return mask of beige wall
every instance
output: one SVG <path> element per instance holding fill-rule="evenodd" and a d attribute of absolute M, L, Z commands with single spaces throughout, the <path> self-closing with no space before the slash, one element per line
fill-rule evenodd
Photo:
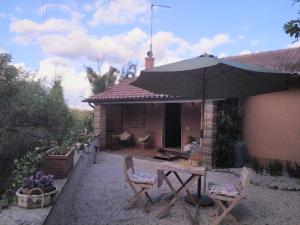
<path fill-rule="evenodd" d="M 108 123 L 109 125 L 107 131 L 107 135 L 123 132 L 121 131 L 126 130 L 131 133 L 136 140 L 138 136 L 142 135 L 150 131 L 152 134 L 152 139 L 154 147 L 158 148 L 161 147 L 162 139 L 162 131 L 161 133 L 162 128 L 161 123 L 162 125 L 162 104 L 144 104 L 144 113 L 140 113 L 134 116 L 134 120 L 139 121 L 142 119 L 144 120 L 143 125 L 138 124 L 138 128 L 136 125 L 131 125 L 126 121 L 122 124 L 123 121 L 122 116 L 124 109 L 122 111 L 122 107 L 126 107 L 126 105 L 107 105 L 108 109 L 107 114 Z M 141 109 L 140 104 L 133 104 L 129 107 L 136 107 L 138 111 Z M 131 120 L 131 113 L 127 115 L 127 120 Z"/>
<path fill-rule="evenodd" d="M 181 140 L 182 148 L 184 147 L 185 143 L 187 137 L 190 136 L 196 137 L 197 142 L 199 142 L 200 136 L 200 131 L 201 111 L 201 104 L 199 103 L 195 103 L 194 105 L 191 103 L 183 103 L 182 106 L 182 126 L 181 130 L 182 130 Z"/>
<path fill-rule="evenodd" d="M 300 161 L 300 89 L 296 90 L 292 90 L 250 97 L 244 103 L 245 110 L 244 131 L 244 138 L 251 156 L 259 158 L 287 160 L 295 160 Z"/>

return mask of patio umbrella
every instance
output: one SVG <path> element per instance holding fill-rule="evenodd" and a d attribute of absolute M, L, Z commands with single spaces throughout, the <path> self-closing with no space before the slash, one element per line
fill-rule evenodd
<path fill-rule="evenodd" d="M 201 109 L 201 141 L 200 139 L 201 149 L 200 160 L 202 160 L 203 146 L 204 112 L 205 112 L 205 101 L 208 100 L 230 98 L 240 98 L 272 92 L 286 90 L 287 88 L 287 82 L 291 74 L 285 73 L 271 69 L 248 64 L 244 64 L 231 60 L 218 58 L 207 54 L 205 54 L 198 57 L 173 63 L 144 70 L 142 70 L 139 77 L 132 85 L 142 88 L 155 93 L 166 94 L 174 96 L 179 96 L 202 100 Z M 200 196 L 200 188 L 198 184 L 198 193 Z"/>

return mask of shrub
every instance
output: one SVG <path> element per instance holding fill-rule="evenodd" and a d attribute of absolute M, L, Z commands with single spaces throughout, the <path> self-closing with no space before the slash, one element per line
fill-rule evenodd
<path fill-rule="evenodd" d="M 290 177 L 300 178 L 300 163 L 288 161 L 287 164 L 287 170 Z"/>
<path fill-rule="evenodd" d="M 238 102 L 235 100 L 228 100 L 224 101 L 220 101 L 217 106 L 219 111 L 218 115 L 216 119 L 217 132 L 216 137 L 216 142 L 214 145 L 213 158 L 215 167 L 228 168 L 233 167 L 235 158 L 234 157 L 234 148 L 236 143 L 240 140 L 242 133 L 242 116 L 238 109 Z"/>
<path fill-rule="evenodd" d="M 259 174 L 260 174 L 262 173 L 264 168 L 259 162 L 256 158 L 252 158 L 251 161 L 252 167 L 255 172 Z"/>
<path fill-rule="evenodd" d="M 267 172 L 272 176 L 278 176 L 282 175 L 282 167 L 283 169 L 282 163 L 278 160 L 270 160 L 266 168 Z"/>
<path fill-rule="evenodd" d="M 31 175 L 35 173 L 36 171 L 40 166 L 43 158 L 43 154 L 44 154 L 41 148 L 37 148 L 33 151 L 31 151 L 24 155 L 21 159 L 17 159 L 14 161 L 16 169 L 13 174 L 13 178 L 12 189 L 16 189 L 22 186 L 26 178 Z"/>

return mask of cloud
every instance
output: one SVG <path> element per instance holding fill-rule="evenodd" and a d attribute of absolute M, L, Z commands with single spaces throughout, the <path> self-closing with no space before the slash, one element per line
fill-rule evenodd
<path fill-rule="evenodd" d="M 96 10 L 93 16 L 92 20 L 89 21 L 89 25 L 93 26 L 93 27 L 97 26 L 101 24 L 127 24 L 135 21 L 140 19 L 143 15 L 149 11 L 150 7 L 150 2 L 143 0 L 114 0 L 108 1 L 98 0 L 95 5 Z"/>
<path fill-rule="evenodd" d="M 73 108 L 90 109 L 90 107 L 85 103 L 80 102 L 86 97 L 90 96 L 91 92 L 90 84 L 86 78 L 85 71 L 77 72 L 71 62 L 65 59 L 57 57 L 51 57 L 40 61 L 39 69 L 37 73 L 37 78 L 44 79 L 46 84 L 51 85 L 55 79 L 60 77 L 62 81 L 62 85 L 64 92 L 64 96 L 69 107 Z"/>
<path fill-rule="evenodd" d="M 228 55 L 228 54 L 224 52 L 220 52 L 219 56 L 217 57 L 222 58 L 229 56 Z"/>
<path fill-rule="evenodd" d="M 11 31 L 19 34 L 28 35 L 38 34 L 45 33 L 67 33 L 72 31 L 81 29 L 77 24 L 71 23 L 73 22 L 68 20 L 62 19 L 51 18 L 49 19 L 43 23 L 37 23 L 29 19 L 22 19 L 13 21 L 10 25 L 10 29 Z"/>
<path fill-rule="evenodd" d="M 244 50 L 240 52 L 239 55 L 245 55 L 253 53 L 252 52 L 248 50 Z"/>
<path fill-rule="evenodd" d="M 88 60 L 95 61 L 97 60 L 118 63 L 126 61 L 126 60 L 135 59 L 139 52 L 141 51 L 140 46 L 146 42 L 148 36 L 140 28 L 135 28 L 130 31 L 126 33 L 112 36 L 93 37 L 88 35 L 84 32 L 74 32 L 68 35 L 45 35 L 39 38 L 39 41 L 42 49 L 47 53 L 53 55 L 75 59 L 83 57 L 87 58 Z"/>
<path fill-rule="evenodd" d="M 17 68 L 22 69 L 26 69 L 25 63 L 23 62 L 19 62 L 21 63 L 13 63 L 13 65 Z"/>
<path fill-rule="evenodd" d="M 288 45 L 287 48 L 293 48 L 300 47 L 300 41 L 296 41 L 298 42 L 295 42 L 291 44 Z"/>
<path fill-rule="evenodd" d="M 55 34 L 45 35 L 41 36 L 38 40 L 42 50 L 49 55 L 69 58 L 74 60 L 79 59 L 86 59 L 90 61 L 95 61 L 106 62 L 114 64 L 119 64 L 131 60 L 137 61 L 141 66 L 143 63 L 144 57 L 149 46 L 150 36 L 139 28 L 135 28 L 125 33 L 111 36 L 105 36 L 97 37 L 88 35 L 86 32 L 81 31 L 73 32 L 68 35 Z M 211 38 L 205 37 L 201 38 L 194 43 L 191 43 L 182 38 L 176 36 L 171 32 L 165 32 L 161 31 L 153 34 L 153 43 L 154 55 L 156 59 L 156 65 L 160 65 L 165 63 L 172 62 L 189 57 L 192 57 L 200 55 L 206 52 L 211 53 L 215 47 L 230 43 L 231 40 L 229 34 L 218 34 Z"/>
<path fill-rule="evenodd" d="M 245 38 L 245 36 L 243 35 L 239 35 L 238 38 L 238 40 L 244 40 Z"/>
<path fill-rule="evenodd" d="M 260 42 L 258 40 L 254 39 L 252 40 L 251 40 L 250 44 L 253 46 L 255 46 L 259 44 Z"/>
<path fill-rule="evenodd" d="M 89 12 L 94 11 L 94 8 L 92 4 L 86 4 L 83 6 L 83 10 L 86 12 Z"/>

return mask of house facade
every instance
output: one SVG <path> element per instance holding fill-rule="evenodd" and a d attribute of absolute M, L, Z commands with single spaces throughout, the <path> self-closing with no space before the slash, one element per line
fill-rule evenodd
<path fill-rule="evenodd" d="M 151 133 L 154 148 L 166 148 L 183 149 L 187 136 L 194 136 L 198 141 L 200 137 L 201 111 L 201 100 L 152 93 L 131 85 L 136 78 L 132 78 L 121 82 L 106 91 L 90 97 L 84 101 L 94 104 L 94 133 L 100 137 L 101 148 L 106 148 L 112 144 L 114 135 L 126 130 L 132 134 L 134 138 L 146 133 Z M 244 112 L 244 139 L 250 156 L 261 159 L 300 160 L 300 91 L 294 80 L 291 81 L 290 90 L 249 97 L 243 102 Z M 282 50 L 238 56 L 227 58 L 241 62 L 258 65 L 296 74 L 300 74 L 300 47 Z M 204 145 L 203 164 L 212 165 L 212 155 L 216 132 L 217 101 L 207 101 L 205 114 Z M 145 67 L 153 66 L 153 58 L 146 57 Z"/>

